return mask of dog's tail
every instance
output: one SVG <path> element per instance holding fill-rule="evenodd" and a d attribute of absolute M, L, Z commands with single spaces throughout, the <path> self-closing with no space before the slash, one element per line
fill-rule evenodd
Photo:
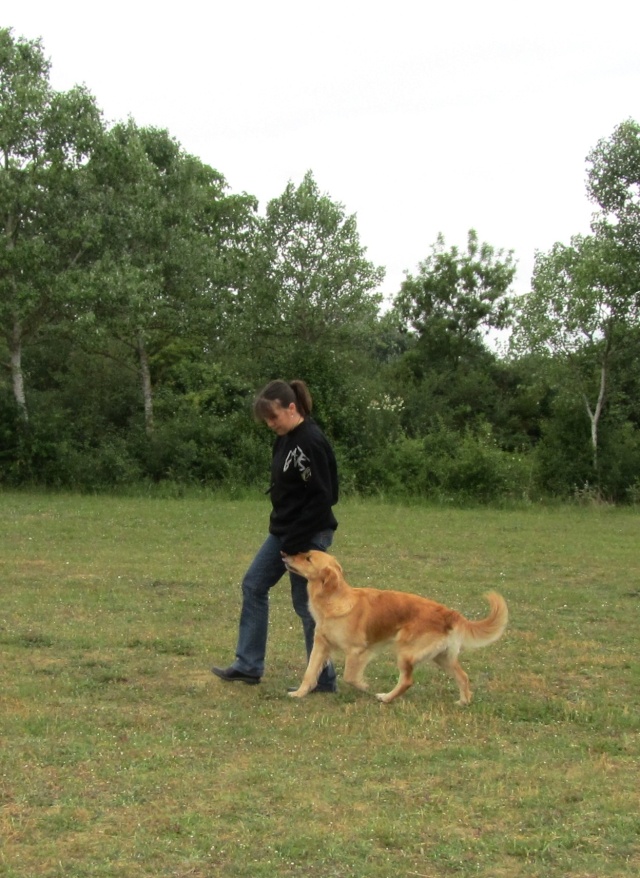
<path fill-rule="evenodd" d="M 465 619 L 462 628 L 462 646 L 467 649 L 475 649 L 487 646 L 498 640 L 505 631 L 508 621 L 508 610 L 506 602 L 501 595 L 495 592 L 490 592 L 485 595 L 490 605 L 490 613 L 485 619 L 474 621 Z"/>

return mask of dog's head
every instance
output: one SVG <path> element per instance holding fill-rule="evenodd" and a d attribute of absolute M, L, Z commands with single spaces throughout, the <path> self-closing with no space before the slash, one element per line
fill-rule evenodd
<path fill-rule="evenodd" d="M 290 555 L 283 554 L 283 560 L 287 569 L 291 572 L 298 574 L 310 581 L 320 580 L 324 583 L 342 577 L 342 568 L 338 561 L 332 556 L 327 553 L 316 550 Z"/>
<path fill-rule="evenodd" d="M 283 554 L 284 563 L 289 571 L 305 577 L 309 583 L 308 591 L 311 608 L 317 623 L 320 618 L 335 618 L 348 614 L 354 606 L 356 590 L 350 588 L 344 579 L 341 564 L 332 556 L 322 551 L 312 550 L 291 556 Z"/>

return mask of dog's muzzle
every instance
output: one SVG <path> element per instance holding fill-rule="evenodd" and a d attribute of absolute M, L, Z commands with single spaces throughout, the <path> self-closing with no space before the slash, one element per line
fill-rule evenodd
<path fill-rule="evenodd" d="M 287 555 L 283 552 L 281 552 L 281 556 L 284 564 L 287 570 L 291 572 L 295 572 L 292 568 L 290 562 L 290 556 Z"/>

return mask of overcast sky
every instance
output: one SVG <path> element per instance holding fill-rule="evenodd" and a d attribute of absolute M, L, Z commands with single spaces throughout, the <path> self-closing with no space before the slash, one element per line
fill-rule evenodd
<path fill-rule="evenodd" d="M 0 24 L 29 39 L 40 37 L 52 65 L 51 85 L 60 91 L 82 83 L 92 92 L 109 123 L 132 117 L 139 125 L 167 128 L 183 147 L 223 174 L 233 192 L 247 191 L 259 199 L 260 209 L 311 170 L 321 191 L 357 216 L 360 239 L 370 259 L 388 271 L 382 289 L 388 296 L 397 292 L 405 272 L 414 273 L 441 231 L 448 245 L 464 245 L 469 227 L 497 249 L 514 250 L 519 266 L 516 291 L 527 291 L 535 252 L 588 230 L 593 207 L 585 196 L 586 154 L 625 118 L 640 120 L 640 4 L 631 0 L 565 0 L 525 2 L 514 0 L 393 0 L 240 0 L 161 3 L 133 0 L 94 4 L 77 0 L 26 0 L 5 5 Z"/>

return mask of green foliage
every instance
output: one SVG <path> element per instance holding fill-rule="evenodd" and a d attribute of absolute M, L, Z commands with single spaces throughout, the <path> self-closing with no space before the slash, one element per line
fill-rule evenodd
<path fill-rule="evenodd" d="M 581 403 L 591 424 L 591 470 L 587 480 L 619 496 L 612 460 L 602 461 L 604 432 L 619 421 L 622 383 L 618 383 L 620 353 L 629 350 L 628 339 L 636 336 L 640 314 L 640 273 L 638 269 L 640 253 L 640 208 L 638 204 L 638 184 L 640 180 L 640 126 L 630 121 L 617 127 L 609 141 L 602 140 L 589 156 L 588 193 L 601 207 L 594 220 L 592 236 L 574 236 L 569 246 L 557 242 L 549 252 L 536 254 L 532 292 L 521 301 L 512 346 L 515 352 L 531 351 L 549 354 L 550 374 L 564 393 L 573 392 L 574 404 Z M 565 433 L 561 424 L 549 424 L 548 435 Z M 559 481 L 572 477 L 567 469 Z M 554 482 L 561 473 L 556 465 Z M 540 458 L 546 458 L 542 448 Z"/>
<path fill-rule="evenodd" d="M 532 498 L 532 485 L 529 459 L 524 455 L 499 449 L 488 426 L 461 434 L 441 424 L 422 439 L 401 436 L 394 440 L 381 443 L 357 472 L 356 484 L 361 493 L 397 497 L 424 497 L 440 501 L 469 503 L 492 502 L 509 499 L 528 500 Z"/>
<path fill-rule="evenodd" d="M 600 460 L 600 485 L 603 496 L 614 502 L 624 502 L 633 498 L 633 487 L 638 478 L 640 470 L 640 431 L 627 421 L 622 423 L 608 422 L 603 432 Z"/>
<path fill-rule="evenodd" d="M 157 427 L 150 442 L 145 441 L 140 449 L 140 456 L 144 463 L 144 472 L 153 481 L 167 480 L 187 485 L 193 484 L 211 488 L 264 485 L 268 482 L 270 438 L 253 425 L 245 413 L 230 414 L 225 417 L 205 416 L 192 411 Z"/>
<path fill-rule="evenodd" d="M 312 348 L 312 357 L 324 356 L 340 361 L 345 369 L 355 359 L 361 360 L 373 341 L 381 295 L 376 291 L 384 275 L 383 269 L 375 267 L 365 256 L 365 250 L 360 243 L 355 216 L 346 215 L 344 207 L 320 192 L 312 174 L 308 171 L 299 187 L 290 182 L 281 196 L 268 202 L 265 217 L 261 219 L 252 251 L 250 284 L 239 293 L 237 311 L 239 335 L 233 337 L 237 345 L 248 353 L 258 381 L 267 373 L 273 374 L 275 362 L 281 369 L 303 349 Z M 280 377 L 293 378 L 293 374 L 282 372 Z"/>
<path fill-rule="evenodd" d="M 174 347 L 176 338 L 186 333 L 191 344 L 205 346 L 222 332 L 240 280 L 236 265 L 252 220 L 254 200 L 247 196 L 226 196 L 226 183 L 221 174 L 185 153 L 167 131 L 139 128 L 132 121 L 114 126 L 104 137 L 89 166 L 103 201 L 100 256 L 91 277 L 94 298 L 92 320 L 86 328 L 94 348 L 106 347 L 114 337 L 136 354 L 142 390 L 147 433 L 154 432 L 154 387 L 148 359 L 166 346 Z"/>
<path fill-rule="evenodd" d="M 440 235 L 432 248 L 429 257 L 421 263 L 417 276 L 408 275 L 393 305 L 402 319 L 407 322 L 424 342 L 423 350 L 430 362 L 439 361 L 455 364 L 480 342 L 483 332 L 507 328 L 510 320 L 510 305 L 508 294 L 516 269 L 512 253 L 497 252 L 487 243 L 480 244 L 475 229 L 468 232 L 467 250 L 461 253 L 456 246 L 446 249 L 444 237 Z"/>
<path fill-rule="evenodd" d="M 430 460 L 428 477 L 418 465 L 407 462 L 407 471 L 415 474 L 405 482 L 416 490 L 475 499 L 508 495 L 513 489 L 500 467 L 502 459 L 511 459 L 531 443 L 531 427 L 522 423 L 513 392 L 520 389 L 516 366 L 508 368 L 485 346 L 484 333 L 507 327 L 511 310 L 508 294 L 515 270 L 512 254 L 497 252 L 487 244 L 479 244 L 477 233 L 470 231 L 466 251 L 461 253 L 456 246 L 446 250 L 443 236 L 439 237 L 428 259 L 421 263 L 418 276 L 408 276 L 395 302 L 393 312 L 399 324 L 412 327 L 401 354 L 387 368 L 390 385 L 403 401 L 402 422 L 405 437 L 410 437 Z M 448 453 L 440 457 L 438 453 L 444 436 Z M 526 483 L 516 491 L 526 490 Z"/>
<path fill-rule="evenodd" d="M 297 189 L 292 182 L 288 184 L 282 196 L 269 202 L 264 223 L 261 228 L 259 246 L 264 247 L 267 268 L 264 280 L 271 302 L 276 331 L 289 324 L 292 337 L 312 343 L 324 342 L 327 335 L 339 335 L 348 327 L 351 333 L 360 323 L 375 320 L 381 297 L 374 292 L 384 276 L 383 269 L 374 267 L 365 257 L 365 252 L 359 241 L 355 216 L 347 216 L 342 205 L 335 203 L 325 194 L 321 194 L 311 172 L 307 173 Z"/>
<path fill-rule="evenodd" d="M 640 124 L 631 118 L 616 126 L 610 138 L 601 139 L 588 156 L 587 194 L 600 208 L 605 218 L 616 219 L 619 224 L 628 228 L 637 224 L 640 219 L 640 205 L 638 201 L 638 186 L 640 182 Z"/>
<path fill-rule="evenodd" d="M 567 497 L 578 487 L 594 482 L 594 476 L 590 443 L 589 426 L 582 409 L 567 399 L 559 399 L 554 404 L 553 417 L 544 423 L 542 437 L 535 449 L 533 460 L 536 481 L 542 493 L 552 497 Z"/>
<path fill-rule="evenodd" d="M 568 497 L 587 486 L 601 498 L 614 502 L 624 502 L 629 499 L 628 490 L 636 478 L 640 464 L 640 430 L 612 405 L 605 414 L 600 429 L 600 448 L 597 471 L 594 475 L 589 421 L 579 401 L 568 392 L 556 394 L 553 400 L 550 417 L 543 422 L 542 435 L 532 454 L 532 466 L 535 482 L 541 494 L 556 497 Z"/>
<path fill-rule="evenodd" d="M 83 87 L 76 87 L 65 93 L 56 93 L 49 85 L 49 66 L 39 40 L 14 39 L 10 29 L 0 27 L 0 208 L 1 218 L 0 257 L 0 330 L 10 355 L 12 389 L 23 420 L 29 418 L 22 363 L 22 351 L 25 341 L 35 338 L 43 326 L 55 320 L 72 320 L 84 308 L 83 287 L 78 281 L 79 273 L 88 262 L 97 217 L 96 204 L 88 178 L 86 161 L 102 132 L 102 121 L 94 99 Z"/>

